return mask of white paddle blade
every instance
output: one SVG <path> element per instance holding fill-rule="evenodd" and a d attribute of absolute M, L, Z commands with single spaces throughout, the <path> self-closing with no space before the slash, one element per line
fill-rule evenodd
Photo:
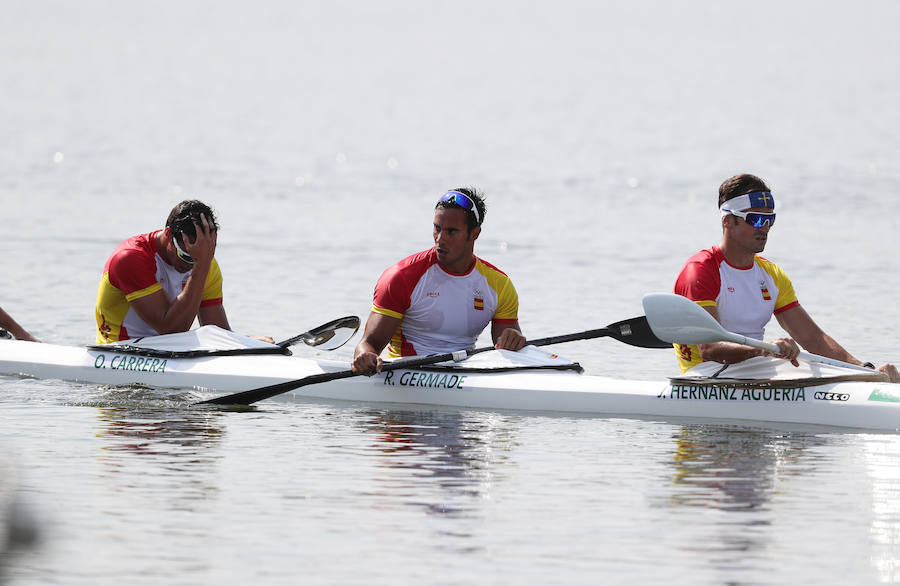
<path fill-rule="evenodd" d="M 651 293 L 644 296 L 642 301 L 645 314 L 654 334 L 661 339 L 671 343 L 690 344 L 703 344 L 721 341 L 731 341 L 733 334 L 724 330 L 714 317 L 694 302 L 682 296 L 666 293 Z"/>
<path fill-rule="evenodd" d="M 643 296 L 643 307 L 651 329 L 658 338 L 668 342 L 684 344 L 703 344 L 721 341 L 728 341 L 765 350 L 778 355 L 780 350 L 777 345 L 727 331 L 711 314 L 694 302 L 682 296 L 666 293 L 652 293 Z M 872 373 L 870 369 L 833 359 L 816 355 L 801 351 L 798 358 L 809 362 L 826 364 Z"/>

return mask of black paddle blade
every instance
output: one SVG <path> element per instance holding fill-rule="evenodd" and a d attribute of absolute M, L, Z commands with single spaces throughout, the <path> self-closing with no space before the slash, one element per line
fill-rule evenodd
<path fill-rule="evenodd" d="M 633 346 L 647 348 L 673 348 L 672 344 L 659 339 L 653 332 L 646 317 L 640 316 L 608 325 L 606 329 L 609 330 L 609 335 L 619 341 Z"/>

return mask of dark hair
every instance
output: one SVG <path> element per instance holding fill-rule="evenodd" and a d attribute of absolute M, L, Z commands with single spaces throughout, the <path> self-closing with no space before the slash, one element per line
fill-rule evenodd
<path fill-rule="evenodd" d="M 185 234 L 192 241 L 196 239 L 196 225 L 203 225 L 199 216 L 204 215 L 212 231 L 218 231 L 219 227 L 212 209 L 204 203 L 198 200 L 184 200 L 174 207 L 167 218 L 166 225 L 171 231 L 173 235 L 183 246 Z"/>
<path fill-rule="evenodd" d="M 467 210 L 453 201 L 440 201 L 436 204 L 435 209 L 441 208 L 448 209 L 460 209 L 466 212 L 466 218 L 468 227 L 470 231 L 484 222 L 486 211 L 486 204 L 484 200 L 484 193 L 473 187 L 462 187 L 450 190 L 464 194 L 471 199 L 478 211 L 478 219 L 473 211 Z"/>
<path fill-rule="evenodd" d="M 718 206 L 720 207 L 724 202 L 742 195 L 759 191 L 771 191 L 764 181 L 755 175 L 747 174 L 740 174 L 732 177 L 724 181 L 719 188 Z"/>

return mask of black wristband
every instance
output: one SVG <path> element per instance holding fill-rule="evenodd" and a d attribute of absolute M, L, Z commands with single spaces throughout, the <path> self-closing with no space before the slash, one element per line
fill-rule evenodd
<path fill-rule="evenodd" d="M 863 365 L 861 366 L 872 369 L 875 369 L 875 365 L 873 363 L 869 362 L 865 362 L 861 364 Z"/>

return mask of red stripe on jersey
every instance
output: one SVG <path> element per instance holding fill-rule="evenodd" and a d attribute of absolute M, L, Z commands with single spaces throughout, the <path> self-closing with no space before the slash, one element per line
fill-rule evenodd
<path fill-rule="evenodd" d="M 788 304 L 783 307 L 780 308 L 775 310 L 774 313 L 776 315 L 784 312 L 795 307 L 800 305 L 798 300 Z"/>

